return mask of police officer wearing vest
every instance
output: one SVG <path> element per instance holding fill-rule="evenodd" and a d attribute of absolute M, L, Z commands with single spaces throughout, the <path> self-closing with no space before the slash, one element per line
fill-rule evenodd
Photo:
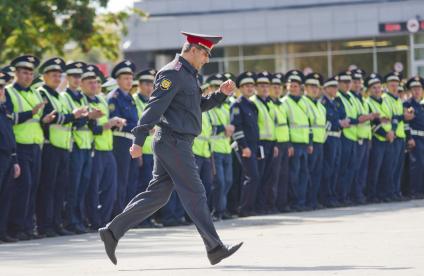
<path fill-rule="evenodd" d="M 16 183 L 13 179 L 19 178 L 21 172 L 16 153 L 16 143 L 13 131 L 12 115 L 12 111 L 8 110 L 5 104 L 6 99 L 5 96 L 5 86 L 11 78 L 10 76 L 2 71 L 0 71 L 0 149 L 0 227 L 0 243 L 12 242 L 16 242 L 17 239 L 10 237 L 8 233 L 8 224 L 12 197 L 16 188 Z"/>
<path fill-rule="evenodd" d="M 414 118 L 414 114 L 403 107 L 403 103 L 399 96 L 399 87 L 402 77 L 402 75 L 398 72 L 391 72 L 384 77 L 387 91 L 383 97 L 385 97 L 392 114 L 392 124 L 395 135 L 392 147 L 392 157 L 394 161 L 394 167 L 392 179 L 393 183 L 391 189 L 392 193 L 388 196 L 391 200 L 402 200 L 401 185 L 401 180 L 405 158 L 406 137 L 405 128 L 405 122 L 412 120 Z"/>
<path fill-rule="evenodd" d="M 138 118 L 140 118 L 154 89 L 153 85 L 155 76 L 157 71 L 153 69 L 148 69 L 140 72 L 136 75 L 136 79 L 138 83 L 138 93 L 134 94 L 133 97 L 136 104 L 137 109 L 138 113 Z M 147 187 L 152 177 L 153 165 L 153 156 L 152 147 L 153 131 L 146 139 L 146 141 L 143 147 L 142 164 L 140 171 L 139 182 L 137 190 L 137 193 L 143 192 Z"/>
<path fill-rule="evenodd" d="M 99 118 L 89 118 L 88 125 L 93 134 L 94 144 L 94 151 L 92 161 L 92 167 L 90 181 L 86 197 L 86 215 L 90 224 L 90 230 L 94 231 L 103 226 L 109 221 L 111 217 L 116 196 L 117 186 L 117 167 L 113 151 L 113 142 L 112 127 L 122 127 L 125 121 L 119 117 L 110 118 L 107 100 L 103 95 L 97 95 L 97 91 L 100 84 L 97 79 L 101 76 L 100 70 L 94 65 L 84 65 L 81 77 L 81 89 L 85 96 L 89 106 L 89 110 L 100 110 L 103 115 Z"/>
<path fill-rule="evenodd" d="M 395 134 L 392 123 L 392 113 L 386 98 L 383 97 L 382 80 L 381 76 L 375 73 L 371 73 L 365 80 L 365 85 L 369 92 L 368 105 L 373 113 L 379 114 L 377 118 L 372 121 L 372 129 L 373 133 L 370 156 L 367 189 L 367 200 L 370 202 L 390 201 L 391 188 L 393 183 L 392 179 L 393 175 L 387 172 L 392 172 L 394 168 L 394 160 L 392 154 L 393 144 L 392 144 L 395 138 Z"/>
<path fill-rule="evenodd" d="M 288 93 L 282 100 L 284 109 L 288 117 L 288 122 L 290 131 L 290 144 L 289 151 L 290 161 L 289 165 L 290 169 L 290 186 L 289 190 L 291 191 L 290 197 L 291 205 L 291 209 L 295 211 L 302 211 L 306 209 L 306 203 L 307 187 L 309 178 L 308 159 L 308 154 L 312 154 L 313 150 L 312 139 L 312 134 L 310 131 L 310 124 L 308 115 L 304 110 L 302 101 L 305 101 L 302 97 L 302 85 L 304 81 L 304 74 L 298 70 L 290 70 L 286 75 L 285 80 Z"/>
<path fill-rule="evenodd" d="M 195 137 L 192 148 L 193 154 L 194 154 L 200 178 L 204 186 L 209 207 L 211 207 L 211 192 L 214 172 L 211 157 L 212 155 L 210 142 L 212 134 L 212 127 L 210 117 L 208 112 L 203 112 L 201 116 L 202 120 L 202 127 L 201 132 L 199 136 Z M 202 95 L 206 97 L 213 91 L 209 90 L 202 91 Z"/>
<path fill-rule="evenodd" d="M 309 179 L 307 193 L 307 209 L 316 209 L 320 207 L 318 203 L 318 196 L 321 183 L 323 164 L 323 146 L 326 136 L 326 110 L 319 100 L 321 96 L 321 87 L 323 84 L 323 77 L 317 73 L 309 73 L 305 78 L 305 94 L 301 103 L 302 108 L 308 115 L 311 127 L 310 131 L 311 131 L 313 138 L 313 152 L 308 157 Z"/>
<path fill-rule="evenodd" d="M 272 204 L 272 209 L 276 208 L 279 212 L 288 212 L 290 209 L 288 199 L 289 177 L 289 152 L 290 140 L 287 114 L 283 107 L 281 100 L 281 96 L 283 92 L 284 76 L 282 73 L 274 73 L 271 78 L 270 102 L 273 112 L 272 118 L 275 124 L 275 133 L 278 150 L 278 156 L 276 157 L 272 175 L 275 177 L 277 183 L 276 187 L 277 195 Z"/>
<path fill-rule="evenodd" d="M 409 169 L 408 173 L 410 194 L 411 198 L 416 199 L 420 199 L 424 198 L 424 120 L 424 114 L 423 95 L 424 79 L 418 76 L 414 76 L 407 81 L 406 88 L 411 91 L 412 97 L 404 103 L 404 107 L 410 112 L 413 112 L 415 116 L 406 126 L 407 142 L 407 146 L 409 150 Z"/>
<path fill-rule="evenodd" d="M 130 149 L 131 156 L 136 159 L 142 155 L 142 147 L 151 129 L 157 124 L 159 127 L 155 134 L 153 148 L 155 164 L 153 178 L 146 191 L 133 198 L 125 210 L 111 221 L 106 227 L 99 230 L 107 253 L 112 262 L 116 264 L 115 250 L 118 240 L 133 226 L 144 220 L 167 202 L 174 188 L 175 188 L 186 210 L 202 237 L 207 250 L 210 263 L 214 265 L 233 254 L 242 244 L 229 247 L 223 245 L 214 227 L 208 206 L 204 187 L 200 180 L 192 150 L 192 144 L 195 136 L 199 135 L 201 131 L 201 112 L 209 110 L 225 100 L 227 96 L 234 90 L 234 82 L 228 81 L 221 85 L 221 90 L 202 98 L 198 76 L 198 70 L 209 61 L 209 55 L 213 45 L 219 41 L 221 37 L 182 33 L 187 36 L 187 41 L 183 47 L 181 55 L 177 55 L 175 59 L 159 71 L 155 81 L 155 89 L 137 126 L 133 131 L 136 139 Z"/>
<path fill-rule="evenodd" d="M 321 102 L 326 110 L 326 138 L 323 151 L 324 152 L 323 169 L 320 193 L 320 203 L 327 207 L 338 207 L 337 193 L 336 189 L 341 157 L 341 138 L 342 128 L 349 125 L 349 119 L 346 118 L 343 108 L 341 108 L 341 104 L 336 100 L 338 91 L 338 84 L 337 77 L 331 77 L 324 82 L 323 89 L 323 95 Z"/>
<path fill-rule="evenodd" d="M 137 93 L 133 93 L 133 97 L 136 104 L 138 114 L 138 118 L 140 118 L 149 99 L 154 89 L 153 85 L 155 76 L 157 72 L 155 69 L 146 69 L 136 74 L 135 79 L 138 89 Z M 152 173 L 154 164 L 153 159 L 152 142 L 154 131 L 153 129 L 150 135 L 146 138 L 146 142 L 143 147 L 143 154 L 141 158 L 141 163 L 138 180 L 137 187 L 137 193 L 141 193 L 147 188 L 148 184 L 152 178 Z M 161 227 L 162 225 L 158 224 L 152 219 L 148 219 L 139 226 L 144 227 Z"/>
<path fill-rule="evenodd" d="M 363 97 L 363 79 L 365 75 L 365 71 L 358 68 L 351 71 L 352 83 L 352 87 L 350 93 L 354 104 L 359 116 L 358 120 L 361 121 L 357 126 L 357 132 L 358 142 L 356 145 L 356 157 L 355 172 L 351 190 L 351 195 L 350 200 L 355 204 L 363 204 L 366 202 L 364 193 L 366 186 L 368 170 L 369 153 L 370 149 L 372 132 L 370 120 L 375 118 L 376 114 L 371 114 L 369 107 Z M 363 120 L 365 118 L 368 120 Z"/>
<path fill-rule="evenodd" d="M 344 71 L 338 74 L 338 81 L 339 91 L 336 100 L 342 111 L 342 114 L 345 114 L 345 118 L 349 119 L 349 126 L 343 128 L 342 132 L 341 141 L 342 147 L 339 177 L 337 187 L 337 193 L 339 204 L 346 206 L 350 204 L 350 195 L 355 172 L 355 167 L 358 163 L 356 159 L 357 155 L 357 146 L 358 139 L 357 134 L 358 112 L 355 106 L 353 96 L 349 93 L 351 88 L 352 79 L 350 71 Z"/>
<path fill-rule="evenodd" d="M 134 137 L 131 131 L 137 124 L 138 118 L 138 113 L 136 104 L 130 93 L 132 87 L 133 77 L 136 68 L 134 63 L 128 60 L 124 60 L 116 65 L 113 69 L 111 75 L 117 81 L 118 87 L 115 91 L 111 92 L 108 96 L 108 100 L 111 118 L 116 116 L 126 120 L 126 125 L 119 129 L 113 129 L 114 141 L 114 145 L 113 150 L 118 167 L 118 187 L 117 196 L 113 213 L 116 215 L 120 213 L 129 201 L 137 192 L 137 185 L 139 173 L 139 165 L 140 161 L 136 159 L 132 159 L 128 152 L 128 148 L 131 147 Z"/>
<path fill-rule="evenodd" d="M 68 235 L 74 233 L 64 229 L 63 224 L 62 212 L 64 206 L 65 192 L 69 184 L 69 167 L 70 153 L 72 150 L 72 124 L 77 120 L 86 115 L 87 111 L 85 107 L 79 108 L 69 111 L 65 98 L 60 95 L 57 89 L 61 83 L 61 76 L 65 69 L 65 62 L 60 58 L 57 57 L 46 60 L 40 67 L 40 71 L 43 75 L 44 83 L 38 90 L 46 104 L 42 116 L 45 141 L 42 154 L 42 165 L 40 181 L 40 185 L 37 198 L 37 221 L 39 232 L 49 237 L 53 237 L 59 235 Z"/>
<path fill-rule="evenodd" d="M 235 130 L 232 138 L 237 143 L 236 154 L 242 167 L 242 174 L 241 192 L 238 211 L 239 217 L 244 217 L 256 214 L 255 209 L 256 196 L 259 186 L 258 151 L 259 136 L 258 115 L 258 111 L 256 105 L 249 99 L 254 95 L 255 91 L 256 75 L 252 72 L 248 71 L 239 75 L 236 80 L 236 84 L 239 89 L 241 95 L 230 108 L 231 124 L 235 126 Z"/>
<path fill-rule="evenodd" d="M 16 58 L 10 63 L 16 70 L 15 72 L 16 78 L 15 82 L 6 88 L 6 107 L 12 114 L 13 129 L 17 145 L 18 162 L 22 171 L 21 176 L 17 179 L 17 183 L 15 192 L 12 196 L 12 203 L 10 219 L 10 226 L 11 234 L 20 240 L 27 240 L 31 238 L 38 238 L 39 236 L 34 233 L 35 226 L 34 222 L 35 204 L 36 194 L 38 187 L 41 165 L 41 145 L 44 140 L 43 133 L 40 124 L 40 119 L 44 105 L 43 101 L 38 92 L 30 88 L 32 82 L 34 78 L 34 71 L 39 64 L 39 59 L 31 55 L 24 55 Z"/>
<path fill-rule="evenodd" d="M 259 143 L 260 157 L 258 163 L 260 182 L 258 190 L 258 194 L 256 200 L 256 209 L 257 213 L 271 213 L 276 211 L 273 205 L 277 196 L 276 193 L 276 180 L 271 173 L 274 171 L 273 166 L 275 166 L 275 159 L 278 155 L 278 147 L 276 146 L 275 127 L 274 121 L 271 117 L 273 113 L 270 106 L 270 100 L 269 95 L 270 93 L 271 75 L 267 70 L 256 74 L 256 95 L 252 96 L 251 100 L 256 106 L 258 110 L 258 122 L 260 138 L 259 139 Z"/>
<path fill-rule="evenodd" d="M 93 135 L 87 124 L 88 122 L 88 117 L 92 118 L 97 110 L 93 109 L 87 116 L 74 121 L 72 125 L 72 139 L 73 143 L 70 157 L 69 180 L 69 185 L 66 190 L 66 216 L 67 230 L 78 234 L 87 233 L 83 221 L 84 216 L 83 213 L 86 193 L 89 183 L 91 175 L 92 159 L 92 149 Z M 61 95 L 66 103 L 65 107 L 67 112 L 71 112 L 75 109 L 84 107 L 88 109 L 88 103 L 86 98 L 80 90 L 81 80 L 81 76 L 83 72 L 83 67 L 87 65 L 82 62 L 74 62 L 66 65 L 65 70 L 68 86 Z"/>
<path fill-rule="evenodd" d="M 225 102 L 210 110 L 208 113 L 212 126 L 211 147 L 213 158 L 215 173 L 212 188 L 212 208 L 214 220 L 227 219 L 232 218 L 227 211 L 227 195 L 231 188 L 233 177 L 231 147 L 230 137 L 233 135 L 235 127 L 230 122 L 230 106 L 228 101 Z M 222 74 L 214 74 L 205 81 L 210 85 L 212 91 L 216 91 L 223 82 L 228 79 Z"/>
<path fill-rule="evenodd" d="M 240 197 L 241 183 L 242 175 L 242 171 L 241 173 L 242 168 L 234 150 L 232 150 L 232 171 L 233 173 L 232 178 L 232 182 L 231 187 L 227 195 L 227 209 L 229 214 L 233 215 L 237 215 Z M 237 100 L 237 94 L 233 92 L 233 95 L 229 96 L 225 102 L 226 105 L 230 108 L 233 103 Z M 236 76 L 230 72 L 223 73 L 224 77 L 228 80 L 229 79 L 236 82 Z"/>

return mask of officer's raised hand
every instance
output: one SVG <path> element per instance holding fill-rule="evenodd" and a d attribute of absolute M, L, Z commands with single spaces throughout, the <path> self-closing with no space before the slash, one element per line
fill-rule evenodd
<path fill-rule="evenodd" d="M 84 107 L 81 108 L 73 110 L 73 112 L 72 112 L 75 118 L 78 119 L 82 117 L 87 116 L 87 109 Z"/>
<path fill-rule="evenodd" d="M 42 120 L 42 121 L 44 124 L 48 124 L 52 122 L 56 117 L 56 111 L 54 110 L 45 116 L 44 117 Z"/>
<path fill-rule="evenodd" d="M 44 102 L 37 104 L 32 110 L 32 114 L 34 115 L 38 113 L 39 111 L 40 110 L 44 108 L 45 104 L 45 102 Z"/>
<path fill-rule="evenodd" d="M 235 130 L 235 126 L 230 124 L 231 125 L 227 125 L 223 128 L 225 128 L 225 134 L 227 137 L 231 137 L 233 134 Z"/>
<path fill-rule="evenodd" d="M 138 158 L 142 156 L 142 147 L 138 146 L 140 145 L 133 144 L 130 148 L 129 150 L 130 154 L 133 159 Z"/>
<path fill-rule="evenodd" d="M 236 87 L 235 83 L 231 80 L 228 80 L 224 82 L 220 85 L 220 92 L 228 96 L 230 96 L 235 89 Z"/>
<path fill-rule="evenodd" d="M 99 109 L 93 109 L 92 111 L 88 112 L 88 115 L 87 115 L 89 119 L 97 119 L 103 116 L 105 114 Z"/>
<path fill-rule="evenodd" d="M 391 144 L 394 140 L 395 138 L 395 135 L 393 131 L 388 131 L 390 132 L 387 132 L 386 136 L 387 142 L 388 140 Z"/>

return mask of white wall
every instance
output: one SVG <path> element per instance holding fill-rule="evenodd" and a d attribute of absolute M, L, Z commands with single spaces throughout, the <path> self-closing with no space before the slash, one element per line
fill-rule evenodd
<path fill-rule="evenodd" d="M 373 0 L 183 0 L 147 0 L 136 2 L 136 6 L 153 15 L 174 13 L 174 16 L 153 16 L 145 23 L 136 18 L 129 19 L 129 36 L 125 39 L 131 41 L 130 46 L 124 51 L 154 50 L 179 48 L 184 41 L 184 37 L 178 33 L 182 30 L 193 32 L 212 34 L 219 34 L 224 36 L 221 46 L 231 45 L 262 44 L 266 43 L 350 38 L 375 36 L 379 34 L 378 23 L 387 22 L 406 21 L 411 18 L 417 16 L 424 18 L 424 0 L 377 1 Z M 211 14 L 196 15 L 196 13 L 215 12 Z M 325 5 L 319 8 L 318 4 Z M 177 13 L 186 13 L 181 16 Z M 195 14 L 186 15 L 190 12 Z"/>

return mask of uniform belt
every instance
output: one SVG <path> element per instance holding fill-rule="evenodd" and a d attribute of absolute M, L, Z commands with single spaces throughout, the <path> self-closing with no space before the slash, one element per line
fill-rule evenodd
<path fill-rule="evenodd" d="M 121 137 L 126 138 L 132 140 L 135 138 L 133 134 L 126 132 L 113 131 L 113 136 Z"/>
<path fill-rule="evenodd" d="M 424 131 L 422 130 L 415 130 L 411 129 L 411 135 L 424 137 Z"/>
<path fill-rule="evenodd" d="M 327 134 L 327 136 L 331 137 L 335 137 L 340 138 L 341 136 L 341 131 L 329 131 L 325 134 Z"/>
<path fill-rule="evenodd" d="M 193 142 L 195 136 L 190 134 L 185 134 L 179 133 L 167 128 L 163 127 L 159 127 L 156 134 L 159 136 L 163 135 L 166 136 L 171 136 L 177 139 L 184 140 L 184 141 Z"/>

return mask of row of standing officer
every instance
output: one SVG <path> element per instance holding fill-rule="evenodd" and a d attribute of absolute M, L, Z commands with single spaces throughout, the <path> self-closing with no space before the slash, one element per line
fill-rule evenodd
<path fill-rule="evenodd" d="M 36 56 L 25 55 L 12 60 L 11 65 L 14 69 L 15 81 L 8 73 L 2 73 L 2 119 L 9 120 L 2 127 L 14 142 L 6 145 L 7 152 L 13 151 L 13 168 L 16 178 L 16 185 L 6 177 L 10 178 L 10 167 L 5 165 L 2 175 L 1 197 L 5 199 L 1 203 L 0 237 L 6 241 L 11 241 L 87 232 L 87 222 L 95 230 L 111 218 L 113 209 L 109 206 L 114 206 L 115 212 L 121 209 L 136 190 L 137 186 L 126 183 L 136 183 L 138 175 L 133 174 L 128 148 L 123 149 L 130 137 L 129 132 L 137 123 L 139 114 L 133 99 L 128 93 L 131 87 L 135 68 L 133 63 L 126 60 L 116 65 L 111 74 L 117 81 L 118 89 L 110 94 L 107 100 L 102 94 L 100 83 L 105 82 L 104 76 L 96 66 L 78 62 L 67 64 L 60 58 L 47 59 L 39 68 L 44 81 L 38 82 L 33 76 L 40 62 Z M 148 70 L 139 73 L 140 80 L 147 77 L 147 82 L 152 84 L 155 72 Z M 66 75 L 68 86 L 64 92 L 58 93 L 64 72 Z M 144 165 L 152 167 L 146 155 Z M 6 131 L 12 123 L 13 135 Z"/>
<path fill-rule="evenodd" d="M 245 216 L 254 214 L 280 211 L 314 209 L 322 205 L 331 207 L 356 203 L 365 203 L 365 193 L 369 202 L 400 200 L 402 195 L 400 182 L 403 169 L 405 144 L 407 139 L 411 152 L 409 172 L 411 189 L 421 191 L 424 183 L 416 178 L 421 160 L 414 152 L 420 148 L 416 146 L 416 141 L 420 141 L 421 127 L 419 123 L 422 105 L 415 105 L 411 108 L 411 103 L 420 102 L 423 97 L 418 95 L 422 89 L 422 79 L 418 77 L 410 78 L 406 84 L 407 88 L 413 91 L 418 90 L 417 95 L 403 104 L 397 92 L 402 76 L 395 72 L 389 73 L 383 78 L 373 72 L 366 79 L 362 70 L 358 69 L 351 72 L 342 72 L 324 82 L 320 74 L 314 73 L 304 76 L 299 70 L 290 70 L 283 79 L 283 74 L 275 74 L 246 72 L 238 76 L 237 82 L 241 95 L 231 107 L 231 122 L 235 127 L 233 138 L 237 142 L 239 159 L 243 168 L 243 181 L 238 215 Z M 287 84 L 287 95 L 280 100 L 282 82 Z M 365 99 L 362 92 L 364 83 L 371 96 Z M 381 85 L 385 81 L 388 91 L 384 94 Z M 319 88 L 323 86 L 323 97 Z M 414 129 L 407 128 L 414 123 Z"/>

